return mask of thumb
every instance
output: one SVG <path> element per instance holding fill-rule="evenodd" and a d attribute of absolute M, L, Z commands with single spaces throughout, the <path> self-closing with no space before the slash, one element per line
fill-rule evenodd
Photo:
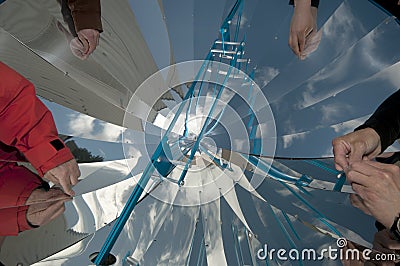
<path fill-rule="evenodd" d="M 64 191 L 64 193 L 72 197 L 75 196 L 75 192 L 72 190 L 69 177 L 67 178 L 65 178 L 61 177 L 59 181 L 61 186 Z"/>
<path fill-rule="evenodd" d="M 81 35 L 78 35 L 79 40 L 83 47 L 83 51 L 81 52 L 86 53 L 87 53 L 89 49 L 89 44 L 88 40 L 84 37 L 86 36 Z"/>

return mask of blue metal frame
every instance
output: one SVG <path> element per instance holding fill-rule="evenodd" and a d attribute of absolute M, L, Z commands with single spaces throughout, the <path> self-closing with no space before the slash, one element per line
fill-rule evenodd
<path fill-rule="evenodd" d="M 167 157 L 163 147 L 167 144 L 167 140 L 169 135 L 176 123 L 185 106 L 186 106 L 185 102 L 189 99 L 189 109 L 194 94 L 194 90 L 197 83 L 196 81 L 191 84 L 190 90 L 186 94 L 173 119 L 152 157 L 150 162 L 147 165 L 140 179 L 134 189 L 125 206 L 113 227 L 94 262 L 96 265 L 100 265 L 103 260 L 110 252 L 143 192 L 152 174 L 157 170 L 163 175 L 172 171 L 175 166 L 165 160 Z M 189 158 L 178 182 L 178 184 L 182 184 L 184 178 L 193 159 L 195 154 L 199 147 L 201 139 L 205 132 L 206 128 L 210 122 L 210 117 L 214 110 L 217 101 L 221 95 L 224 87 L 221 87 L 211 108 L 210 109 L 209 114 L 199 135 L 193 147 Z M 230 22 L 237 11 L 243 4 L 243 0 L 237 0 L 229 15 L 225 20 L 221 28 L 226 29 L 222 33 L 223 44 L 225 40 L 230 40 L 229 27 Z M 210 50 L 204 62 L 195 79 L 198 80 L 204 72 L 206 65 L 213 59 L 211 50 L 215 47 L 215 43 Z M 232 61 L 231 66 L 233 67 L 236 62 L 237 55 Z M 224 84 L 229 76 L 228 72 L 223 84 Z M 187 134 L 187 128 L 185 128 L 185 134 Z"/>
<path fill-rule="evenodd" d="M 138 201 L 142 194 L 151 176 L 156 169 L 155 165 L 160 156 L 163 152 L 163 146 L 167 144 L 167 140 L 168 136 L 172 130 L 176 123 L 185 105 L 186 104 L 181 104 L 178 108 L 177 112 L 158 146 L 150 161 L 147 165 L 140 179 L 134 189 L 124 208 L 121 213 L 108 236 L 99 253 L 94 263 L 99 266 L 105 257 L 106 258 L 114 245 L 131 214 Z M 207 63 L 211 58 L 211 53 L 209 53 L 200 70 L 196 78 L 197 79 L 199 78 L 199 74 L 203 71 Z M 193 94 L 194 87 L 195 87 L 193 83 L 191 87 L 185 96 L 183 102 L 189 99 Z"/>

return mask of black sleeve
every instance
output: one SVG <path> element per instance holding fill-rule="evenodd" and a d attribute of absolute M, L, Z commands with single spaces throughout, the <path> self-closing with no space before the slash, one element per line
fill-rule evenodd
<path fill-rule="evenodd" d="M 377 132 L 380 137 L 381 143 L 381 151 L 383 151 L 389 146 L 397 139 L 400 137 L 400 89 L 384 101 L 377 109 L 369 119 L 362 125 L 354 130 L 359 130 L 365 128 L 373 128 Z"/>
<path fill-rule="evenodd" d="M 62 12 L 64 22 L 67 24 L 70 32 L 74 37 L 76 37 L 78 36 L 76 31 L 71 11 L 66 0 L 61 0 L 61 14 Z"/>
<path fill-rule="evenodd" d="M 311 6 L 316 7 L 318 8 L 319 4 L 319 0 L 311 0 Z M 290 0 L 289 4 L 292 5 L 294 5 L 294 0 Z"/>

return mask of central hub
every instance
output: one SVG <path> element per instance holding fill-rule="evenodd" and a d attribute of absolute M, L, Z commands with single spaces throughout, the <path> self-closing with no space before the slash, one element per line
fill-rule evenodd
<path fill-rule="evenodd" d="M 198 116 L 190 117 L 186 122 L 186 127 L 188 131 L 188 137 L 192 138 L 197 140 L 197 137 L 200 133 L 204 125 L 204 120 L 205 122 L 206 117 L 202 115 L 196 115 Z"/>

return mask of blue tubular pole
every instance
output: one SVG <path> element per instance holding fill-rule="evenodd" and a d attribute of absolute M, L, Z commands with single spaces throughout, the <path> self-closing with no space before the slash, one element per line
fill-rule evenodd
<path fill-rule="evenodd" d="M 297 183 L 297 182 L 300 178 L 288 175 L 288 174 L 283 173 L 277 168 L 271 165 L 269 166 L 264 162 L 257 157 L 256 157 L 252 155 L 245 155 L 241 154 L 241 156 L 256 167 L 258 168 L 272 177 L 272 178 L 280 181 L 289 182 L 293 184 Z"/>
<path fill-rule="evenodd" d="M 313 160 L 302 160 L 305 162 L 318 167 L 326 171 L 336 175 L 340 174 L 341 172 L 331 168 L 319 161 L 315 159 L 311 159 Z"/>
<path fill-rule="evenodd" d="M 241 2 L 238 8 L 240 8 L 240 11 L 238 12 L 238 16 L 236 28 L 234 39 L 234 42 L 237 42 L 238 41 L 238 37 L 240 26 L 242 13 L 243 9 L 243 5 L 242 2 Z"/>
<path fill-rule="evenodd" d="M 242 154 L 241 154 L 243 158 L 247 159 L 250 163 L 254 165 L 266 174 L 271 176 L 272 178 L 277 180 L 279 182 L 287 189 L 297 198 L 302 202 L 312 211 L 316 214 L 317 218 L 329 228 L 332 232 L 340 237 L 342 237 L 342 235 L 334 226 L 330 224 L 328 219 L 318 210 L 314 207 L 304 198 L 291 188 L 284 180 L 288 181 L 294 178 L 290 176 L 280 172 L 277 168 L 275 168 L 271 165 L 269 170 L 262 164 L 259 165 L 258 162 L 263 162 L 257 158 L 253 156 L 251 156 L 247 157 Z"/>
<path fill-rule="evenodd" d="M 250 81 L 249 79 L 250 85 L 249 96 L 248 96 L 250 103 L 250 107 L 248 112 L 248 116 L 250 116 L 250 118 L 248 124 L 248 129 L 252 128 L 251 129 L 250 134 L 250 140 L 254 140 L 256 133 L 256 126 L 253 125 L 255 118 L 255 114 L 252 110 L 252 106 L 253 108 L 255 103 L 256 97 L 256 95 L 251 95 L 251 94 L 253 91 L 253 86 L 254 86 L 252 81 L 254 78 L 255 72 L 254 69 L 250 75 L 249 74 L 250 79 Z"/>
<path fill-rule="evenodd" d="M 192 150 L 178 181 L 178 185 L 181 185 L 188 171 L 190 165 L 194 157 L 194 156 L 198 149 L 202 138 L 205 133 L 206 128 L 210 122 L 212 114 L 216 106 L 216 104 L 221 95 L 223 91 L 224 87 L 223 87 L 229 77 L 233 67 L 235 66 L 237 61 L 238 54 L 237 52 L 235 56 L 232 60 L 230 66 L 220 89 L 217 95 L 215 100 L 212 105 L 201 130 L 199 134 Z M 240 7 L 242 8 L 243 0 L 237 0 L 234 6 L 227 17 L 224 21 L 221 28 L 222 32 L 221 32 L 223 40 L 230 41 L 229 30 L 229 23 Z M 242 44 L 238 50 L 241 54 L 243 53 Z M 223 31 L 224 28 L 227 31 Z"/>
<path fill-rule="evenodd" d="M 136 205 L 140 197 L 144 190 L 144 188 L 147 184 L 150 178 L 151 174 L 155 169 L 153 164 L 149 163 L 146 168 L 141 178 L 138 183 L 135 187 L 133 192 L 128 200 L 128 201 L 113 227 L 107 238 L 94 263 L 97 265 L 100 265 L 104 259 L 108 255 L 116 241 L 122 230 L 126 222 L 129 218 L 131 213 Z"/>
<path fill-rule="evenodd" d="M 204 152 L 214 163 L 215 164 L 223 169 L 226 169 L 228 166 L 228 164 L 220 162 L 221 161 L 216 158 L 211 154 L 204 148 L 201 146 L 199 146 L 200 151 Z"/>
<path fill-rule="evenodd" d="M 294 249 L 298 250 L 297 246 L 293 240 L 289 233 L 283 224 L 277 216 L 271 205 L 267 201 L 267 206 L 268 206 L 274 218 L 283 234 L 285 235 L 286 239 L 291 247 Z M 303 265 L 300 257 L 299 264 L 302 265 Z M 268 261 L 268 258 L 267 259 Z"/>
<path fill-rule="evenodd" d="M 163 148 L 163 144 L 167 142 L 167 137 L 172 130 L 179 117 L 180 113 L 182 112 L 185 105 L 184 102 L 190 98 L 193 94 L 194 86 L 191 86 L 190 90 L 188 91 L 183 100 L 183 104 L 179 106 L 177 111 L 166 132 L 159 144 L 149 163 L 147 165 L 138 183 L 135 187 L 125 206 L 113 227 L 94 262 L 97 265 L 101 265 L 100 264 L 109 253 L 114 245 L 131 214 L 146 186 L 152 174 L 155 170 L 154 163 L 160 155 Z M 211 57 L 211 51 L 207 57 L 197 75 L 196 79 L 198 79 L 206 64 Z"/>
<path fill-rule="evenodd" d="M 285 219 L 289 225 L 289 226 L 294 234 L 298 240 L 302 240 L 301 239 L 294 227 L 289 217 L 285 212 L 281 210 L 281 212 Z"/>
<path fill-rule="evenodd" d="M 281 181 L 278 181 L 284 186 L 296 197 L 315 213 L 317 214 L 317 218 L 323 223 L 335 234 L 340 237 L 342 237 L 342 235 L 334 226 L 330 224 L 328 219 L 318 210 L 314 207 L 305 199 L 297 193 L 290 187 L 285 183 Z"/>
<path fill-rule="evenodd" d="M 336 169 L 333 169 L 316 160 L 303 160 L 308 163 L 316 166 L 320 168 L 333 174 L 337 175 L 338 180 L 337 180 L 333 189 L 333 191 L 335 191 L 340 192 L 342 189 L 346 181 L 346 176 L 344 172 L 337 171 Z"/>
<path fill-rule="evenodd" d="M 212 113 L 213 113 L 216 106 L 216 104 L 222 93 L 224 89 L 224 85 L 228 79 L 230 74 L 232 70 L 233 65 L 236 63 L 236 56 L 232 61 L 231 65 L 229 68 L 224 80 L 218 93 L 215 100 L 211 106 L 210 110 L 207 116 L 203 126 L 199 134 L 187 161 L 184 168 L 178 181 L 178 184 L 181 185 L 183 180 L 185 177 L 188 171 L 190 165 L 194 157 L 194 156 L 198 149 L 202 138 L 205 133 L 207 126 L 210 122 Z"/>
<path fill-rule="evenodd" d="M 170 132 L 171 132 L 184 108 L 185 104 L 184 102 L 193 97 L 195 85 L 206 65 L 211 60 L 212 56 L 211 50 L 210 50 L 192 85 L 182 101 L 183 103 L 179 107 L 165 134 L 161 140 L 149 163 L 147 165 L 140 179 L 134 189 L 122 211 L 107 238 L 94 262 L 96 265 L 100 265 L 104 259 L 108 255 L 120 234 L 142 194 L 152 174 L 155 170 L 154 164 L 161 153 L 163 149 L 163 145 L 167 143 L 167 139 Z M 228 21 L 231 20 L 243 0 L 238 0 L 226 19 L 223 26 L 228 26 L 228 32 L 229 30 L 229 25 Z M 183 179 L 194 156 L 195 152 L 199 147 L 200 137 L 194 145 L 194 148 L 192 149 L 191 158 L 185 166 L 186 172 L 181 174 L 181 179 Z M 217 96 L 218 98 L 222 92 L 223 88 L 222 87 Z M 210 111 L 211 114 L 215 106 L 215 102 Z M 199 134 L 204 134 L 205 126 Z M 207 125 L 209 122 L 209 117 L 207 117 Z M 228 35 L 227 31 L 224 35 Z M 182 180 L 178 182 L 180 184 Z M 229 72 L 227 76 L 229 76 Z"/>
<path fill-rule="evenodd" d="M 334 187 L 333 190 L 334 191 L 340 192 L 342 190 L 343 186 L 344 185 L 346 181 L 346 177 L 345 173 L 342 173 L 338 175 L 338 181 L 336 182 Z"/>
<path fill-rule="evenodd" d="M 240 6 L 241 8 L 243 1 L 244 0 L 237 0 L 234 6 L 222 24 L 221 31 L 222 36 L 223 40 L 227 41 L 228 43 L 231 39 L 230 38 L 230 33 L 229 24 L 230 22 L 233 18 Z M 227 31 L 222 31 L 225 29 Z"/>
<path fill-rule="evenodd" d="M 194 89 L 197 84 L 198 77 L 191 85 L 190 91 L 191 89 L 192 93 L 192 94 L 189 100 L 189 104 L 187 110 L 186 110 L 185 127 L 183 135 L 184 137 L 188 137 L 188 130 L 187 126 L 190 113 L 190 111 L 192 104 L 194 93 Z M 203 83 L 204 77 L 206 73 L 206 71 L 204 71 L 200 86 L 199 93 L 200 94 Z M 211 57 L 211 53 L 210 52 L 207 58 L 208 58 L 208 61 Z M 213 49 L 212 47 L 211 49 Z M 196 105 L 197 107 L 197 104 Z"/>

